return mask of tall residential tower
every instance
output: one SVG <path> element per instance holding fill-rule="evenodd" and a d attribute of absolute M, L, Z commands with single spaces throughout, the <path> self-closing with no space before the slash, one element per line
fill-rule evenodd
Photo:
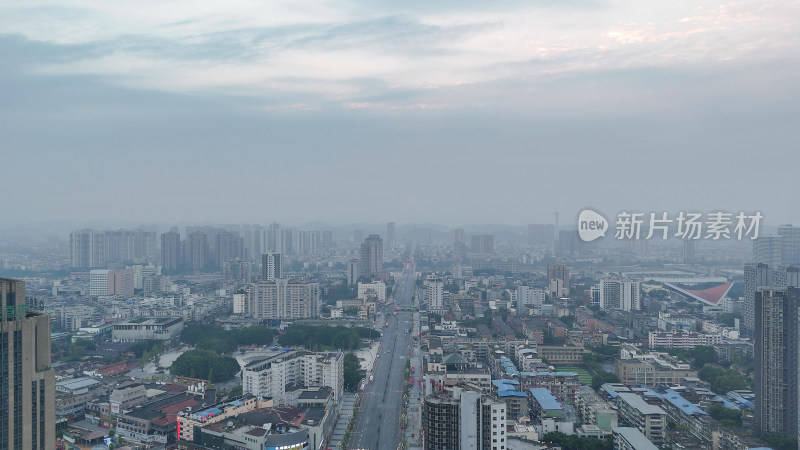
<path fill-rule="evenodd" d="M 24 281 L 0 278 L 0 450 L 51 450 L 55 448 L 55 377 L 50 365 L 50 321 L 48 316 L 27 311 Z"/>

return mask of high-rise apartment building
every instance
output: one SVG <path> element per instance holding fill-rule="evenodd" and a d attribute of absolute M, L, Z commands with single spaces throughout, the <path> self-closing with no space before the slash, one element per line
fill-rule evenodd
<path fill-rule="evenodd" d="M 364 241 L 361 245 L 360 254 L 360 270 L 362 276 L 370 278 L 379 278 L 383 276 L 383 240 L 379 235 L 371 234 Z"/>
<path fill-rule="evenodd" d="M 320 289 L 318 283 L 291 282 L 285 278 L 278 278 L 274 281 L 264 281 L 251 285 L 247 292 L 248 309 L 255 319 L 291 319 L 314 318 L 319 317 L 320 301 Z"/>
<path fill-rule="evenodd" d="M 555 263 L 557 264 L 548 264 L 547 269 L 548 282 L 555 279 L 562 280 L 564 287 L 568 289 L 570 285 L 570 267 L 565 264 Z"/>
<path fill-rule="evenodd" d="M 800 323 L 800 289 L 793 287 L 769 287 L 758 287 L 755 294 L 755 344 L 754 348 L 755 370 L 755 426 L 764 434 L 773 436 L 793 438 L 798 438 L 798 406 L 800 402 L 798 386 L 800 382 L 798 367 L 800 360 L 798 355 L 800 337 L 798 330 Z"/>
<path fill-rule="evenodd" d="M 772 267 L 776 267 L 782 264 L 782 239 L 777 236 L 761 236 L 753 241 L 753 263 L 764 263 Z"/>
<path fill-rule="evenodd" d="M 243 393 L 261 397 L 271 397 L 280 399 L 287 391 L 287 386 L 292 387 L 300 386 L 311 387 L 328 386 L 332 389 L 337 400 L 343 392 L 343 385 L 344 381 L 343 370 L 344 355 L 340 352 L 332 352 L 322 353 L 301 351 L 285 353 L 250 362 L 242 369 L 242 377 Z"/>
<path fill-rule="evenodd" d="M 38 314 L 27 310 L 24 281 L 0 278 L 0 450 L 51 450 L 55 448 L 55 377 L 50 365 L 50 321 L 48 316 Z"/>
<path fill-rule="evenodd" d="M 792 225 L 783 225 L 778 228 L 777 236 L 761 236 L 753 241 L 753 263 L 764 263 L 774 267 L 781 265 L 786 266 L 800 264 L 800 228 L 793 227 Z"/>
<path fill-rule="evenodd" d="M 758 288 L 763 286 L 784 287 L 790 286 L 795 287 L 800 287 L 800 269 L 796 266 L 785 267 L 781 266 L 773 266 L 762 263 L 756 263 L 752 264 L 746 264 L 744 270 L 744 293 L 743 316 L 742 333 L 747 336 L 752 335 L 755 328 L 755 295 Z"/>
<path fill-rule="evenodd" d="M 463 228 L 459 228 L 454 230 L 453 229 L 452 235 L 453 233 L 453 242 L 456 243 L 465 243 L 466 241 L 465 236 L 465 232 Z"/>
<path fill-rule="evenodd" d="M 155 231 L 133 230 L 98 231 L 89 229 L 84 229 L 70 233 L 70 268 L 104 268 L 109 263 L 123 263 L 153 261 L 157 257 L 156 250 L 156 235 Z"/>
<path fill-rule="evenodd" d="M 84 230 L 75 231 L 70 234 L 70 268 L 100 268 L 105 267 L 105 237 L 104 233 L 89 229 L 82 229 Z"/>
<path fill-rule="evenodd" d="M 528 227 L 528 245 L 535 246 L 552 245 L 554 238 L 554 228 L 552 224 L 530 224 Z"/>
<path fill-rule="evenodd" d="M 350 259 L 347 264 L 346 281 L 348 286 L 355 286 L 360 275 L 360 263 L 359 259 Z"/>
<path fill-rule="evenodd" d="M 395 248 L 396 240 L 396 226 L 395 222 L 387 222 L 386 240 L 384 243 L 387 249 Z"/>
<path fill-rule="evenodd" d="M 125 269 L 115 270 L 98 269 L 90 271 L 90 286 L 89 295 L 100 297 L 117 295 L 122 296 L 134 296 L 134 269 Z"/>
<path fill-rule="evenodd" d="M 281 258 L 281 253 L 267 253 L 262 255 L 262 275 L 261 277 L 262 281 L 274 281 L 279 278 L 283 277 Z"/>
<path fill-rule="evenodd" d="M 185 250 L 186 248 L 185 262 L 189 269 L 193 271 L 204 271 L 207 267 L 208 244 L 206 232 L 198 231 L 194 231 L 188 234 Z"/>
<path fill-rule="evenodd" d="M 334 246 L 333 232 L 330 230 L 323 230 L 322 233 L 322 248 L 326 250 L 333 248 Z"/>
<path fill-rule="evenodd" d="M 518 315 L 526 315 L 530 313 L 532 309 L 535 309 L 541 307 L 545 299 L 545 294 L 544 290 L 522 285 L 518 287 L 516 293 L 516 298 L 517 302 L 516 306 Z"/>
<path fill-rule="evenodd" d="M 266 251 L 271 252 L 281 252 L 282 242 L 281 225 L 276 222 L 272 222 L 266 231 Z"/>
<path fill-rule="evenodd" d="M 785 225 L 778 228 L 778 236 L 781 241 L 781 264 L 785 266 L 800 264 L 800 228 L 793 227 L 792 225 Z"/>
<path fill-rule="evenodd" d="M 479 235 L 472 236 L 471 241 L 472 242 L 471 251 L 474 253 L 489 254 L 494 254 L 494 236 L 490 234 L 483 234 Z"/>
<path fill-rule="evenodd" d="M 231 232 L 225 231 L 219 233 L 215 236 L 214 259 L 214 263 L 215 267 L 221 268 L 224 262 L 229 261 L 240 260 L 244 258 L 244 239 L 236 232 Z"/>
<path fill-rule="evenodd" d="M 180 235 L 176 230 L 161 234 L 161 263 L 164 273 L 170 274 L 178 272 L 182 265 L 182 260 L 180 239 Z"/>
<path fill-rule="evenodd" d="M 444 294 L 443 290 L 444 284 L 443 280 L 440 276 L 434 275 L 428 275 L 424 281 L 425 299 L 429 313 L 444 314 L 446 311 L 444 303 Z"/>
<path fill-rule="evenodd" d="M 692 239 L 683 239 L 682 260 L 683 264 L 692 264 L 696 262 L 696 241 Z"/>
<path fill-rule="evenodd" d="M 641 310 L 641 305 L 640 282 L 627 280 L 602 280 L 599 285 L 599 300 L 601 309 L 612 310 L 616 309 L 626 311 Z"/>
<path fill-rule="evenodd" d="M 473 390 L 456 387 L 448 391 L 425 396 L 423 431 L 425 450 L 454 449 L 503 450 L 507 447 L 506 424 L 506 403 L 488 395 Z"/>

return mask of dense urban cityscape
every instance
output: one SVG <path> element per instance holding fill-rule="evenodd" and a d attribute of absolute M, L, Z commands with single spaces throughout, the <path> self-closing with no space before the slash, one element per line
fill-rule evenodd
<path fill-rule="evenodd" d="M 197 226 L 109 230 L 81 229 L 34 244 L 3 243 L 0 249 L 2 298 L 3 412 L 3 448 L 223 449 L 318 448 L 516 449 L 521 448 L 709 449 L 792 448 L 797 446 L 798 338 L 800 307 L 800 230 L 787 224 L 748 241 L 606 239 L 596 242 L 582 242 L 576 227 L 551 224 L 473 229 L 388 224 L 353 230 L 330 226 L 311 231 L 274 223 L 267 225 Z"/>
<path fill-rule="evenodd" d="M 489 1 L 209 0 L 2 0 L 0 12 L 0 450 L 800 450 L 800 199 L 797 150 L 800 132 L 800 3 L 782 0 L 557 0 Z"/>

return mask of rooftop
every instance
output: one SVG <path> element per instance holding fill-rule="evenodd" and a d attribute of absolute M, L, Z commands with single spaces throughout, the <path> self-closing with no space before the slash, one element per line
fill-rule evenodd
<path fill-rule="evenodd" d="M 696 415 L 708 415 L 705 411 L 685 399 L 678 393 L 668 388 L 662 396 L 663 399 L 681 410 L 683 414 L 691 416 Z"/>
<path fill-rule="evenodd" d="M 78 378 L 70 379 L 60 381 L 56 383 L 56 386 L 69 390 L 75 390 L 92 387 L 100 383 L 100 382 L 94 379 L 87 377 L 82 377 Z"/>
<path fill-rule="evenodd" d="M 613 432 L 621 437 L 631 445 L 634 450 L 655 450 L 659 449 L 636 428 L 628 427 L 614 427 Z"/>
<path fill-rule="evenodd" d="M 664 415 L 666 414 L 662 408 L 658 406 L 648 404 L 637 394 L 627 392 L 618 392 L 618 398 L 623 402 L 638 410 L 640 414 L 647 415 L 655 414 Z"/>
<path fill-rule="evenodd" d="M 536 402 L 545 410 L 561 410 L 562 406 L 549 390 L 545 388 L 533 388 L 528 390 L 533 397 Z"/>

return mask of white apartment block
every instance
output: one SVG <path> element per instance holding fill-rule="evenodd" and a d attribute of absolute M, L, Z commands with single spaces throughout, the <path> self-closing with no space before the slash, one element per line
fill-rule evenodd
<path fill-rule="evenodd" d="M 600 305 L 601 309 L 612 310 L 616 309 L 626 311 L 641 310 L 640 282 L 627 280 L 604 280 L 599 283 Z"/>
<path fill-rule="evenodd" d="M 259 397 L 281 398 L 286 394 L 287 388 L 292 389 L 300 386 L 309 387 L 327 386 L 332 388 L 337 400 L 343 391 L 343 363 L 344 355 L 340 352 L 320 353 L 292 351 L 280 354 L 247 364 L 242 370 L 243 392 Z"/>
<path fill-rule="evenodd" d="M 518 315 L 526 315 L 530 310 L 534 309 L 538 310 L 544 302 L 545 298 L 545 294 L 544 290 L 527 286 L 519 286 L 516 291 L 516 307 Z"/>
<path fill-rule="evenodd" d="M 649 333 L 649 342 L 648 346 L 651 348 L 665 348 L 692 349 L 698 346 L 711 346 L 722 341 L 722 334 L 706 334 L 687 332 L 657 332 L 653 331 Z"/>
<path fill-rule="evenodd" d="M 233 314 L 245 314 L 249 312 L 247 308 L 247 295 L 243 293 L 238 293 L 233 295 Z"/>
<path fill-rule="evenodd" d="M 427 305 L 428 311 L 441 314 L 446 312 L 444 305 L 444 283 L 441 277 L 434 275 L 428 275 L 424 282 L 425 294 L 425 298 Z"/>
<path fill-rule="evenodd" d="M 272 282 L 259 282 L 251 285 L 247 292 L 247 307 L 254 318 L 275 319 L 294 319 L 319 317 L 320 301 L 320 289 L 318 283 L 291 282 L 283 277 Z"/>
<path fill-rule="evenodd" d="M 370 283 L 358 283 L 357 296 L 358 299 L 365 300 L 369 297 L 373 296 L 376 297 L 378 302 L 386 302 L 386 286 L 384 282 L 380 281 L 375 281 Z"/>
<path fill-rule="evenodd" d="M 89 294 L 92 296 L 109 296 L 109 276 L 110 270 L 90 270 L 90 285 Z"/>
<path fill-rule="evenodd" d="M 624 425 L 636 428 L 649 440 L 655 444 L 662 444 L 665 440 L 667 424 L 667 414 L 661 407 L 648 404 L 638 395 L 634 393 L 619 393 L 617 399 L 617 405 L 619 409 L 619 421 Z"/>

